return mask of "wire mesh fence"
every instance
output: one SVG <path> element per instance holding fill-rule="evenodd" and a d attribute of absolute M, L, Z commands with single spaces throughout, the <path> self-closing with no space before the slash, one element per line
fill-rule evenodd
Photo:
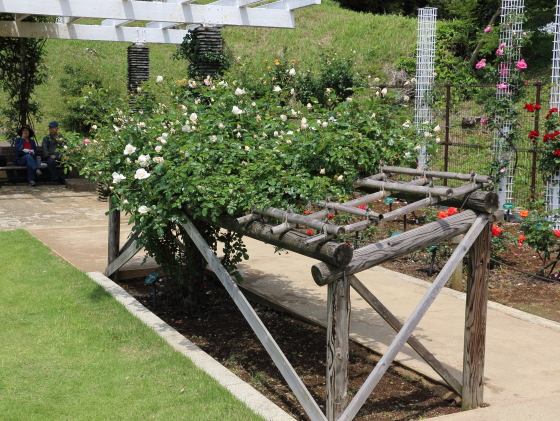
<path fill-rule="evenodd" d="M 495 94 L 495 85 L 465 85 L 437 84 L 434 89 L 434 99 L 433 103 L 434 121 L 442 127 L 440 146 L 437 153 L 430 161 L 430 168 L 438 170 L 467 173 L 473 171 L 482 174 L 492 173 L 493 155 L 493 134 L 487 125 L 488 115 L 485 110 L 485 99 Z M 537 199 L 544 199 L 547 174 L 542 174 L 537 165 L 539 155 L 542 149 L 542 137 L 532 139 L 526 136 L 522 136 L 514 147 L 512 159 L 513 173 L 513 184 L 512 201 L 518 206 L 532 206 Z M 521 101 L 511 106 L 519 108 L 520 114 L 520 131 L 527 134 L 542 127 L 547 112 L 550 94 L 550 85 L 538 82 L 522 86 Z M 542 111 L 537 109 L 532 113 L 523 108 L 527 103 L 542 104 Z"/>

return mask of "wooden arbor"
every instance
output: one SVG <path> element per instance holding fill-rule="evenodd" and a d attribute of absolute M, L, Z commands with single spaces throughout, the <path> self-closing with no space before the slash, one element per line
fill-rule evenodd
<path fill-rule="evenodd" d="M 492 181 L 488 176 L 413 170 L 405 168 L 381 166 L 379 174 L 356 181 L 355 185 L 378 191 L 344 203 L 320 202 L 315 205 L 325 209 L 310 215 L 303 215 L 272 208 L 266 208 L 238 218 L 224 217 L 218 219 L 217 226 L 321 260 L 311 268 L 313 277 L 318 286 L 328 285 L 328 305 L 326 399 L 327 403 L 326 418 L 272 337 L 244 297 L 231 277 L 191 222 L 187 206 L 183 207 L 186 231 L 232 297 L 279 369 L 311 420 L 352 420 L 407 341 L 418 353 L 462 399 L 463 410 L 482 406 L 486 319 L 487 284 L 492 222 L 499 218 L 497 194 L 479 190 Z M 395 257 L 424 248 L 463 233 L 467 233 L 442 270 L 406 322 L 402 324 L 359 280 L 355 274 Z M 457 266 L 469 251 L 463 374 L 460 382 L 411 334 L 415 329 Z M 396 337 L 354 398 L 348 403 L 347 376 L 350 309 L 350 287 L 354 288 L 397 333 Z M 340 236 L 393 220 L 405 214 L 435 204 L 461 207 L 462 212 L 361 248 L 355 251 L 348 245 L 335 239 Z M 388 213 L 380 214 L 357 207 L 387 196 L 406 197 L 410 204 Z M 137 252 L 138 247 L 133 236 L 118 253 L 113 241 L 113 251 L 105 275 L 112 275 Z M 359 222 L 344 226 L 337 226 L 320 220 L 333 212 L 347 212 L 364 218 Z M 443 179 L 465 180 L 465 185 L 455 188 L 434 185 L 434 180 Z M 318 235 L 309 235 L 295 230 L 296 224 L 320 230 Z M 409 175 L 423 177 L 407 182 L 390 180 L 391 175 Z M 269 224 L 267 217 L 283 220 L 279 225 Z M 110 240 L 114 234 L 114 225 L 110 224 Z"/>

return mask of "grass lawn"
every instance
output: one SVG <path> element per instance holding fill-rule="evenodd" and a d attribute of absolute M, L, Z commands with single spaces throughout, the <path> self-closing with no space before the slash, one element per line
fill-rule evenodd
<path fill-rule="evenodd" d="M 262 420 L 215 381 L 174 350 L 154 332 L 137 319 L 85 274 L 74 268 L 24 230 L 0 232 L 0 258 L 3 270 L 0 276 L 0 398 L 0 419 L 4 421 L 21 420 L 165 420 Z"/>

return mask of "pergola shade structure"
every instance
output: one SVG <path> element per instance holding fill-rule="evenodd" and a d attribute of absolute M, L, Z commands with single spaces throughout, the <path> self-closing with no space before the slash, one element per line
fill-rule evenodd
<path fill-rule="evenodd" d="M 153 43 L 181 44 L 188 30 L 201 25 L 206 26 L 251 26 L 281 28 L 294 28 L 294 9 L 322 3 L 320 0 L 280 0 L 272 3 L 262 0 L 219 0 L 204 5 L 192 4 L 194 0 L 167 0 L 161 1 L 121 0 L 2 0 L 0 3 L 0 13 L 13 14 L 14 20 L 0 21 L 0 36 L 11 37 L 42 38 Z M 56 23 L 24 22 L 28 15 L 38 15 L 56 17 Z M 81 19 L 103 19 L 99 24 L 80 24 Z M 149 22 L 136 27 L 134 22 Z"/>

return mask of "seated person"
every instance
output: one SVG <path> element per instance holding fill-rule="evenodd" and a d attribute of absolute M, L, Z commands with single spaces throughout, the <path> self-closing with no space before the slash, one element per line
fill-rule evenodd
<path fill-rule="evenodd" d="M 49 135 L 45 136 L 42 142 L 43 156 L 45 157 L 49 173 L 51 177 L 51 181 L 56 184 L 63 184 L 64 180 L 57 175 L 56 166 L 60 163 L 63 138 L 58 132 L 59 124 L 55 121 L 50 122 L 48 127 L 49 131 Z"/>
<path fill-rule="evenodd" d="M 24 125 L 17 131 L 18 137 L 15 139 L 14 144 L 16 152 L 14 160 L 14 165 L 19 166 L 27 166 L 27 173 L 28 181 L 30 186 L 35 186 L 35 175 L 41 175 L 42 173 L 39 168 L 38 170 L 36 158 L 38 156 L 36 143 L 32 138 L 35 136 L 33 131 L 30 126 Z"/>

